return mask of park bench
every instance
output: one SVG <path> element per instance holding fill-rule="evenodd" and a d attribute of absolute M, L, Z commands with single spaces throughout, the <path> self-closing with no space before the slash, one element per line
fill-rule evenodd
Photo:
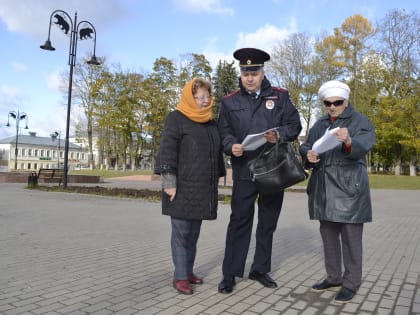
<path fill-rule="evenodd" d="M 42 168 L 40 169 L 39 169 L 37 177 L 38 181 L 38 183 L 41 179 L 43 183 L 59 183 L 60 187 L 63 180 L 64 174 L 64 169 L 52 168 Z"/>

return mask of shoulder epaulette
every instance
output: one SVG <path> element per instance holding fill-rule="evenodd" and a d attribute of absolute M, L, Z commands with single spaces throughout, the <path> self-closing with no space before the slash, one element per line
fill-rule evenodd
<path fill-rule="evenodd" d="M 223 99 L 231 97 L 239 93 L 240 92 L 239 88 L 238 90 L 232 92 L 222 97 Z"/>
<path fill-rule="evenodd" d="M 287 89 L 279 87 L 272 87 L 272 89 L 278 92 L 282 93 L 287 91 Z"/>

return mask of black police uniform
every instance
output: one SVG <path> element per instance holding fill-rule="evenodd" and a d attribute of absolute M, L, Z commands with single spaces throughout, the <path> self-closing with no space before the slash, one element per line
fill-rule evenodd
<path fill-rule="evenodd" d="M 291 101 L 287 90 L 270 86 L 270 82 L 264 77 L 258 98 L 251 96 L 244 88 L 239 80 L 240 90 L 226 96 L 222 100 L 219 114 L 218 125 L 225 153 L 231 156 L 233 175 L 233 184 L 230 221 L 227 230 L 225 254 L 223 265 L 223 277 L 243 277 L 244 270 L 251 237 L 256 198 L 258 197 L 258 223 L 256 231 L 256 246 L 254 258 L 251 270 L 261 273 L 268 273 L 271 269 L 271 259 L 273 234 L 276 228 L 282 205 L 283 197 L 283 192 L 272 194 L 259 194 L 251 179 L 247 163 L 259 153 L 262 147 L 254 151 L 245 151 L 242 157 L 236 157 L 232 155 L 232 145 L 239 143 L 249 134 L 259 133 L 271 128 L 277 128 L 282 140 L 287 141 L 294 141 L 302 129 L 299 114 Z M 249 66 L 251 71 L 260 68 L 270 55 L 261 55 L 253 49 L 242 49 L 241 55 L 234 57 L 240 60 L 241 71 L 247 71 L 242 66 Z M 244 54 L 246 58 L 242 60 Z"/>

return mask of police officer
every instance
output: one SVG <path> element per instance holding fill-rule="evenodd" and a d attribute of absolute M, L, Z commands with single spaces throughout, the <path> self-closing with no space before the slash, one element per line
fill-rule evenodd
<path fill-rule="evenodd" d="M 235 59 L 239 60 L 240 72 L 239 85 L 240 89 L 224 97 L 221 102 L 218 125 L 225 153 L 231 157 L 233 176 L 233 183 L 231 205 L 231 215 L 227 230 L 225 253 L 222 270 L 223 278 L 218 287 L 219 293 L 231 293 L 235 285 L 235 277 L 243 277 L 251 236 L 256 201 L 258 196 L 258 222 L 256 232 L 256 247 L 252 266 L 249 275 L 249 279 L 256 280 L 266 287 L 273 288 L 277 287 L 276 282 L 270 277 L 273 234 L 276 228 L 283 201 L 283 193 L 265 194 L 258 192 L 256 186 L 251 180 L 247 163 L 262 150 L 263 146 L 253 151 L 245 151 L 241 143 L 248 134 L 256 134 L 272 128 L 276 129 L 265 134 L 268 145 L 277 141 L 294 141 L 302 129 L 298 112 L 290 100 L 288 91 L 282 88 L 273 87 L 265 76 L 264 63 L 270 59 L 270 55 L 260 49 L 250 48 L 243 48 L 235 51 L 233 55 Z"/>

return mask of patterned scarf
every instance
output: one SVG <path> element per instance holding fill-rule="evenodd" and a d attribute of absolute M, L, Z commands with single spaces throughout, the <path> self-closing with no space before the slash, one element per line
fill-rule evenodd
<path fill-rule="evenodd" d="M 176 108 L 178 110 L 194 122 L 203 123 L 210 121 L 213 118 L 212 109 L 214 98 L 212 95 L 209 106 L 202 108 L 198 108 L 195 101 L 194 97 L 192 93 L 192 87 L 195 79 L 190 80 L 192 81 L 187 82 L 183 89 L 180 101 Z"/>

